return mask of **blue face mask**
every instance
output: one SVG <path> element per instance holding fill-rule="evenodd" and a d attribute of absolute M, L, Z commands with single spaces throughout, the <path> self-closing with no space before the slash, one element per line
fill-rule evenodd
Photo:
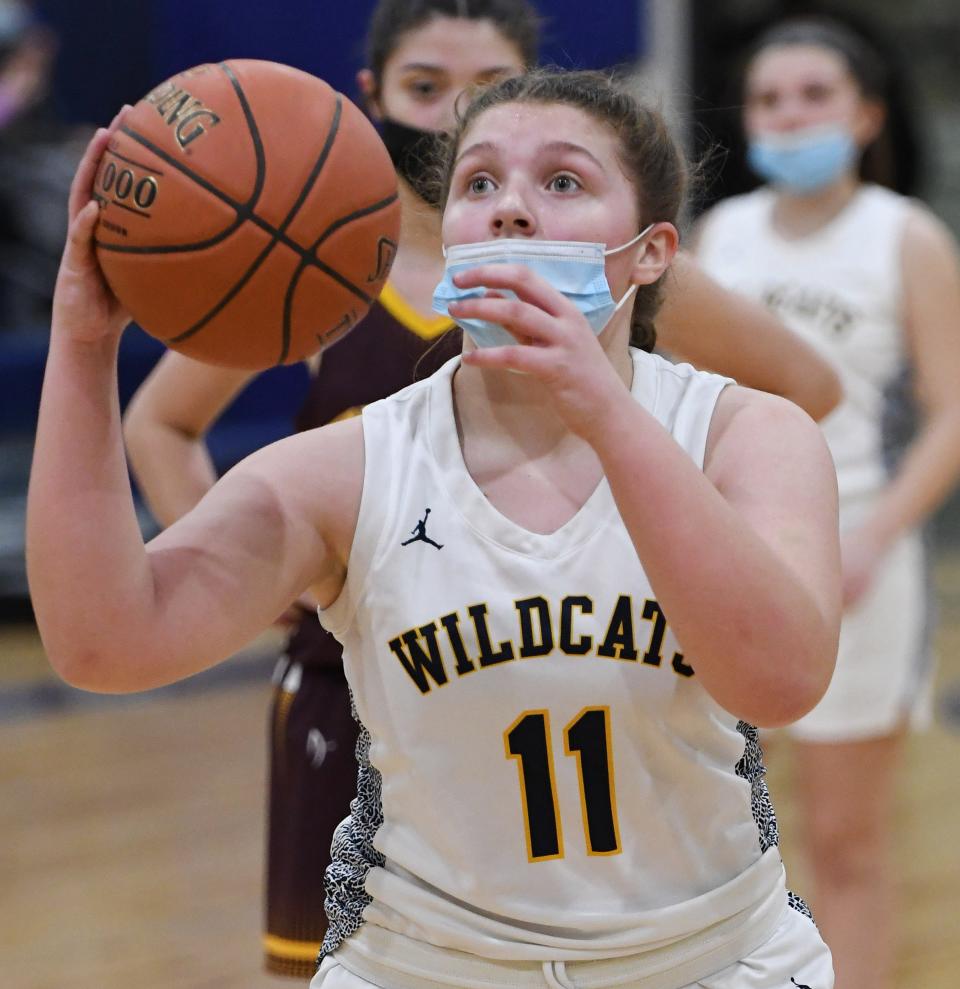
<path fill-rule="evenodd" d="M 857 159 L 858 149 L 851 134 L 841 125 L 832 125 L 812 127 L 786 134 L 766 134 L 749 142 L 747 158 L 750 167 L 763 179 L 784 190 L 801 194 L 811 193 L 831 185 L 853 167 Z"/>
<path fill-rule="evenodd" d="M 632 296 L 637 286 L 632 284 L 617 303 L 613 300 L 605 273 L 605 257 L 628 248 L 643 238 L 653 227 L 652 222 L 633 239 L 617 248 L 607 250 L 604 244 L 572 241 L 552 241 L 522 238 L 513 238 L 458 245 L 445 249 L 446 265 L 444 276 L 434 292 L 432 309 L 447 316 L 449 303 L 484 296 L 488 290 L 482 288 L 460 289 L 453 282 L 453 275 L 482 265 L 500 263 L 523 264 L 531 268 L 576 305 L 596 334 L 600 333 L 612 317 Z M 484 348 L 517 344 L 516 338 L 498 324 L 478 319 L 456 319 L 457 323 L 468 333 L 478 348 Z M 505 291 L 504 296 L 516 299 L 516 293 Z"/>

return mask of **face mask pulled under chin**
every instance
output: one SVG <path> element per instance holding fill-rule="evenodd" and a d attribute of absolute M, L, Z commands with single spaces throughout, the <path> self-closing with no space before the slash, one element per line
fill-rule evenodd
<path fill-rule="evenodd" d="M 834 183 L 855 166 L 858 150 L 852 135 L 842 125 L 833 124 L 810 127 L 786 134 L 760 134 L 749 142 L 747 156 L 748 163 L 754 172 L 767 182 L 786 191 L 801 194 L 813 193 Z"/>
<path fill-rule="evenodd" d="M 488 291 L 484 288 L 459 289 L 453 282 L 453 275 L 483 265 L 501 263 L 522 264 L 532 269 L 577 306 L 598 336 L 616 312 L 629 301 L 638 286 L 632 284 L 619 301 L 614 301 L 605 275 L 605 257 L 629 248 L 645 237 L 653 227 L 652 223 L 627 243 L 609 250 L 601 243 L 510 238 L 453 246 L 445 249 L 446 264 L 444 276 L 434 292 L 432 309 L 449 317 L 449 303 L 484 296 Z M 483 320 L 456 318 L 457 322 L 479 348 L 514 345 L 518 342 L 503 326 Z M 516 299 L 516 293 L 505 291 L 504 296 Z"/>
<path fill-rule="evenodd" d="M 436 205 L 436 194 L 431 185 L 429 177 L 438 152 L 439 133 L 412 127 L 385 116 L 377 124 L 379 133 L 389 154 L 395 169 L 419 197 L 431 205 Z"/>

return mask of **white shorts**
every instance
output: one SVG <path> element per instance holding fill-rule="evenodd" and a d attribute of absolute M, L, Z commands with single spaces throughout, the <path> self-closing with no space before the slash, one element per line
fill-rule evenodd
<path fill-rule="evenodd" d="M 815 709 L 787 729 L 796 740 L 812 742 L 852 742 L 889 735 L 903 723 L 915 728 L 927 727 L 932 719 L 932 690 L 934 667 L 932 648 L 933 599 L 922 536 L 917 532 L 901 538 L 888 553 L 864 599 L 843 616 L 836 669 L 826 693 Z"/>
<path fill-rule="evenodd" d="M 604 979 L 591 978 L 591 962 L 559 963 L 519 963 L 511 967 L 499 962 L 501 977 L 487 985 L 488 989 L 501 989 L 507 985 L 520 989 L 602 989 L 606 986 L 622 989 L 833 989 L 834 979 L 831 955 L 812 921 L 804 914 L 788 905 L 777 928 L 768 940 L 742 960 L 694 983 L 676 984 L 667 973 L 629 982 L 611 977 L 610 961 L 606 959 Z M 482 989 L 486 986 L 476 979 L 459 977 L 452 952 L 449 981 L 442 982 L 405 972 L 394 981 L 384 976 L 375 983 L 350 972 L 338 951 L 324 960 L 310 984 L 311 989 Z"/>

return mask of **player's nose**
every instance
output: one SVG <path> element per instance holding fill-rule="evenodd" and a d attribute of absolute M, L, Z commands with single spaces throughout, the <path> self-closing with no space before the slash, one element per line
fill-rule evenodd
<path fill-rule="evenodd" d="M 494 237 L 528 237 L 535 235 L 537 226 L 534 214 L 519 190 L 505 189 L 497 199 L 490 217 L 491 232 Z"/>
<path fill-rule="evenodd" d="M 774 128 L 780 132 L 788 132 L 808 126 L 810 114 L 802 99 L 791 94 L 780 101 L 774 121 Z"/>

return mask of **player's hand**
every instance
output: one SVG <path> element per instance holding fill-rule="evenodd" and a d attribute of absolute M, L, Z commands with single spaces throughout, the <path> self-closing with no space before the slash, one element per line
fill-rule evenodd
<path fill-rule="evenodd" d="M 589 440 L 605 421 L 612 401 L 623 396 L 625 386 L 586 319 L 573 303 L 529 267 L 519 264 L 491 264 L 477 267 L 454 275 L 454 282 L 461 288 L 485 287 L 491 292 L 485 297 L 458 301 L 450 305 L 450 316 L 482 319 L 501 325 L 518 340 L 518 345 L 473 350 L 464 354 L 464 364 L 485 368 L 500 368 L 528 374 L 539 380 L 549 389 L 559 414 L 571 430 Z M 511 289 L 519 298 L 508 298 L 499 293 Z"/>
<path fill-rule="evenodd" d="M 127 108 L 126 106 L 114 119 L 109 128 L 99 128 L 88 145 L 71 184 L 68 207 L 69 223 L 67 238 L 58 273 L 53 302 L 53 332 L 67 335 L 76 342 L 95 343 L 118 336 L 131 319 L 108 286 L 97 261 L 92 242 L 100 207 L 92 196 L 93 184 L 101 158 Z"/>
<path fill-rule="evenodd" d="M 844 533 L 841 539 L 843 605 L 845 611 L 851 609 L 861 602 L 871 587 L 885 552 L 884 547 L 865 529 L 861 528 Z"/>

